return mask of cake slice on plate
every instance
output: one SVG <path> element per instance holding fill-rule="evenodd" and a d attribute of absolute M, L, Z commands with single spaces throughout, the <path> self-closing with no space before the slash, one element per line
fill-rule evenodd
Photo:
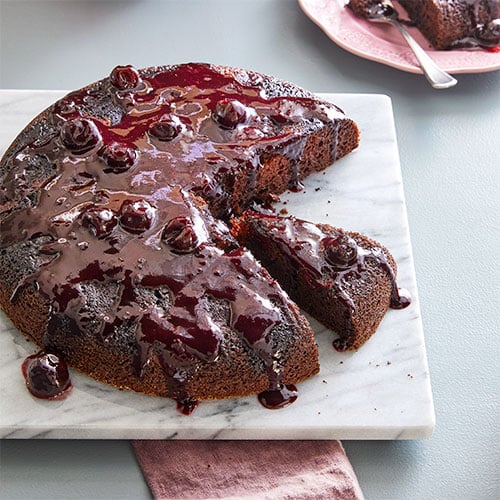
<path fill-rule="evenodd" d="M 429 41 L 435 49 L 441 50 L 448 49 L 481 47 L 490 48 L 500 46 L 500 9 L 498 0 L 399 0 L 399 2 L 406 10 L 410 19 L 409 23 L 416 26 Z M 347 5 L 352 10 L 356 16 L 367 18 L 384 8 L 384 0 L 350 0 Z"/>

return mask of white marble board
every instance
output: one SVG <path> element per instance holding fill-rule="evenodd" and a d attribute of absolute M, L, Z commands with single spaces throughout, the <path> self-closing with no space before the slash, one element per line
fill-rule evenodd
<path fill-rule="evenodd" d="M 63 401 L 44 401 L 33 398 L 26 390 L 20 368 L 23 359 L 37 349 L 21 336 L 4 315 L 0 312 L 0 438 L 176 439 L 415 439 L 428 437 L 434 429 L 434 410 L 419 306 L 391 100 L 385 95 L 321 94 L 337 104 L 358 123 L 361 131 L 361 146 L 323 173 L 315 174 L 306 180 L 304 192 L 283 194 L 282 199 L 289 213 L 316 222 L 323 222 L 361 232 L 387 246 L 393 254 L 399 266 L 399 284 L 410 291 L 413 300 L 409 309 L 389 311 L 375 335 L 356 353 L 337 353 L 332 346 L 333 334 L 312 320 L 319 346 L 321 370 L 318 375 L 299 385 L 299 398 L 294 404 L 282 410 L 265 410 L 254 397 L 214 402 L 203 402 L 190 417 L 176 411 L 173 400 L 145 396 L 108 387 L 78 373 L 71 374 L 75 390 Z M 37 114 L 65 93 L 60 91 L 0 90 L 0 155 L 21 129 Z"/>

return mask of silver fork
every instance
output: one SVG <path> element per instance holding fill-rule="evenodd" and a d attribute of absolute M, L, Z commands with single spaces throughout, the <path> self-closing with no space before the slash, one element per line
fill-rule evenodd
<path fill-rule="evenodd" d="M 443 89 L 452 87 L 458 83 L 456 79 L 441 69 L 427 54 L 406 29 L 399 21 L 399 15 L 397 11 L 390 0 L 382 0 L 370 8 L 368 12 L 367 18 L 370 22 L 389 23 L 397 28 L 409 46 L 413 51 L 427 79 L 434 89 Z"/>

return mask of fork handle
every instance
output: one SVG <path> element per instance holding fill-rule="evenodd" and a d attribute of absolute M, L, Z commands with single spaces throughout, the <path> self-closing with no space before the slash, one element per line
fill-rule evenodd
<path fill-rule="evenodd" d="M 443 89 L 452 87 L 458 83 L 456 79 L 438 67 L 437 65 L 428 55 L 399 21 L 392 19 L 391 21 L 400 32 L 414 53 L 426 77 L 434 89 Z"/>

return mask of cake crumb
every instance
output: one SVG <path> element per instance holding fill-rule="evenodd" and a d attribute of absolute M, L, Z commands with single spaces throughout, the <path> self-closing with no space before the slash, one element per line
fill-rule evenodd
<path fill-rule="evenodd" d="M 340 361 L 339 364 L 343 364 L 343 361 Z"/>
<path fill-rule="evenodd" d="M 288 210 L 285 208 L 281 208 L 280 212 L 279 213 L 283 215 L 284 215 L 288 214 Z"/>
<path fill-rule="evenodd" d="M 386 364 L 387 365 L 391 365 L 392 364 L 391 361 L 387 361 Z"/>
<path fill-rule="evenodd" d="M 320 191 L 321 188 L 320 187 L 316 187 L 315 190 L 316 192 Z"/>
<path fill-rule="evenodd" d="M 323 379 L 322 382 L 326 384 L 329 383 L 327 381 Z"/>

